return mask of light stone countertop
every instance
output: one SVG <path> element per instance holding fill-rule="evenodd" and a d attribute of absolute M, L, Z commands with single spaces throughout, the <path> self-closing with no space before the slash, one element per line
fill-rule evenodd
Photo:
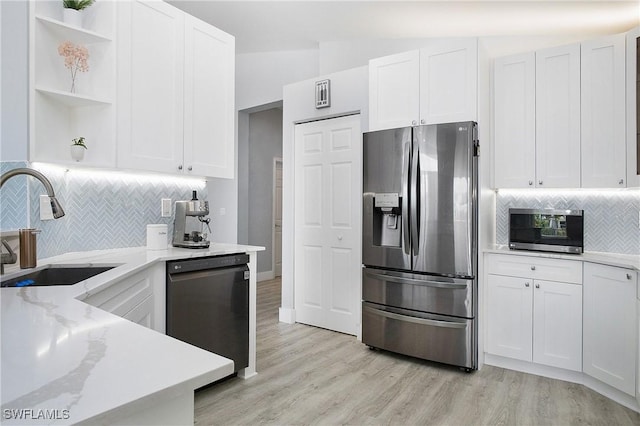
<path fill-rule="evenodd" d="M 527 256 L 568 260 L 573 260 L 596 263 L 610 266 L 633 269 L 640 272 L 640 255 L 630 255 L 610 253 L 600 252 L 585 252 L 581 254 L 568 254 L 522 250 L 511 250 L 507 245 L 496 245 L 482 251 L 485 253 L 508 254 L 508 255 Z"/>
<path fill-rule="evenodd" d="M 185 249 L 169 247 L 165 250 L 148 250 L 142 247 L 71 253 L 39 260 L 38 268 L 53 264 L 91 264 L 120 266 L 71 286 L 0 288 L 1 318 L 1 403 L 3 424 L 64 424 L 82 422 L 109 423 L 177 397 L 233 373 L 233 361 L 185 343 L 84 303 L 82 299 L 156 263 L 178 259 L 262 251 L 263 247 L 213 243 L 209 249 Z M 57 420 L 40 420 L 15 421 L 7 411 L 12 409 L 34 410 L 27 415 L 33 417 L 45 410 L 57 416 Z M 10 279 L 20 272 L 8 272 L 2 279 Z"/>

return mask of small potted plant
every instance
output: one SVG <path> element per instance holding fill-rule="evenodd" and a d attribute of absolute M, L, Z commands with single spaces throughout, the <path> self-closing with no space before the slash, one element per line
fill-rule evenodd
<path fill-rule="evenodd" d="M 87 148 L 84 137 L 80 137 L 72 140 L 72 144 L 70 150 L 72 159 L 78 162 L 84 158 L 85 151 Z"/>
<path fill-rule="evenodd" d="M 81 11 L 86 8 L 92 5 L 95 0 L 63 0 L 63 19 L 65 23 L 81 28 L 82 26 L 82 16 Z"/>

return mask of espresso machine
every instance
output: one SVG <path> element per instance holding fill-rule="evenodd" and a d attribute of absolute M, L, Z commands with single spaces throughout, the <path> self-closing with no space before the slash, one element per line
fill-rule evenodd
<path fill-rule="evenodd" d="M 187 201 L 175 201 L 175 213 L 172 245 L 176 247 L 193 248 L 208 248 L 210 243 L 208 238 L 211 232 L 209 225 L 210 218 L 208 218 L 209 210 L 208 201 L 202 201 L 197 199 L 197 191 L 192 191 L 192 199 Z M 206 225 L 208 234 L 204 229 Z"/>

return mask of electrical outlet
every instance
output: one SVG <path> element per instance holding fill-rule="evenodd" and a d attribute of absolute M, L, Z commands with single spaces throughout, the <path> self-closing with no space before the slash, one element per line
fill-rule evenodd
<path fill-rule="evenodd" d="M 40 220 L 52 220 L 54 219 L 49 196 L 45 194 L 40 194 L 39 200 Z"/>
<path fill-rule="evenodd" d="M 161 217 L 171 217 L 172 213 L 171 204 L 171 199 L 169 198 L 162 198 L 161 201 Z"/>

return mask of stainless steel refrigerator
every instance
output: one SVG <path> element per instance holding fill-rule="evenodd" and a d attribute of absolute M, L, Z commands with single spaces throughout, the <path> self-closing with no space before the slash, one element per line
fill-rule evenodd
<path fill-rule="evenodd" d="M 455 365 L 468 370 L 477 369 L 477 181 L 478 155 L 477 124 L 473 122 L 460 122 L 395 129 L 365 133 L 363 140 L 363 218 L 362 341 L 369 346 L 429 360 Z"/>

